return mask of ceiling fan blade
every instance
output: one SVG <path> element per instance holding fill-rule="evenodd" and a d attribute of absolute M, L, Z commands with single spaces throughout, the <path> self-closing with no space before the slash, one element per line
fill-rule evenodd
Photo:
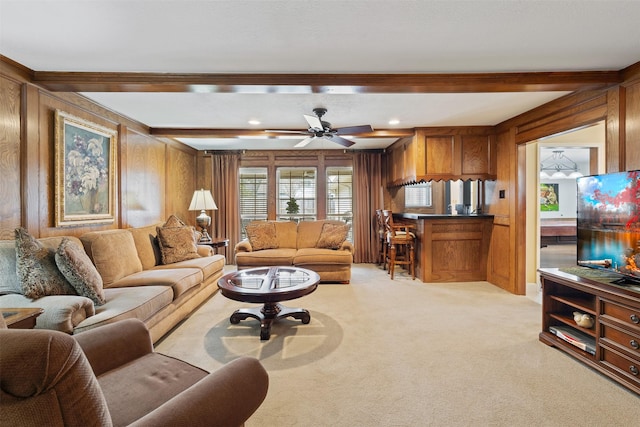
<path fill-rule="evenodd" d="M 341 137 L 336 135 L 328 136 L 330 135 L 325 135 L 325 138 L 329 139 L 329 140 L 345 147 L 349 147 L 355 144 L 356 143 L 352 141 Z"/>
<path fill-rule="evenodd" d="M 323 130 L 323 126 L 319 118 L 314 116 L 307 115 L 303 115 L 311 128 L 319 130 Z"/>
<path fill-rule="evenodd" d="M 314 137 L 307 137 L 294 146 L 296 148 L 300 148 L 304 147 L 314 140 L 316 138 Z"/>
<path fill-rule="evenodd" d="M 372 132 L 373 128 L 369 125 L 362 125 L 358 126 L 355 126 L 336 128 L 333 130 L 339 135 L 353 135 L 361 133 Z"/>
<path fill-rule="evenodd" d="M 264 132 L 277 133 L 285 133 L 304 134 L 308 134 L 309 132 L 305 130 L 304 131 L 300 130 L 291 130 L 271 129 L 265 129 Z"/>

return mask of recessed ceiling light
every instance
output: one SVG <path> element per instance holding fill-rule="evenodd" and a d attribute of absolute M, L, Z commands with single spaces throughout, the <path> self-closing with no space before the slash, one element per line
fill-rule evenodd
<path fill-rule="evenodd" d="M 391 125 L 396 125 L 400 123 L 401 122 L 397 119 L 393 119 L 389 120 L 388 124 Z"/>
<path fill-rule="evenodd" d="M 247 122 L 251 125 L 258 125 L 262 123 L 258 120 L 254 119 L 250 120 Z"/>

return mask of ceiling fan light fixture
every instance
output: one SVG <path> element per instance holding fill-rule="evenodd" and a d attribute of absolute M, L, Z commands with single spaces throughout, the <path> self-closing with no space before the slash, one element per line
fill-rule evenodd
<path fill-rule="evenodd" d="M 307 115 L 303 115 L 309 126 L 306 131 L 283 130 L 264 130 L 272 134 L 281 132 L 286 133 L 308 135 L 308 137 L 298 143 L 293 147 L 300 148 L 306 146 L 312 141 L 319 138 L 341 145 L 344 147 L 349 147 L 355 144 L 355 142 L 345 138 L 346 135 L 355 135 L 373 132 L 373 128 L 369 125 L 364 125 L 336 128 L 332 128 L 331 123 L 327 121 L 323 121 L 322 118 L 328 109 L 321 107 L 313 109 L 315 116 Z"/>

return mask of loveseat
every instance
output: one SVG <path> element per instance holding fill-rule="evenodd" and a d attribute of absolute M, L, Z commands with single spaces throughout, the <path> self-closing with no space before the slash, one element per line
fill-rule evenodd
<path fill-rule="evenodd" d="M 225 263 L 223 255 L 214 255 L 211 247 L 193 245 L 193 251 L 183 260 L 163 259 L 165 253 L 159 245 L 158 227 L 168 225 L 169 221 L 164 224 L 156 224 L 145 227 L 88 232 L 78 237 L 64 236 L 36 239 L 38 243 L 49 251 L 48 257 L 54 257 L 55 252 L 60 250 L 63 241 L 82 252 L 80 256 L 88 256 L 100 277 L 102 301 L 94 301 L 99 295 L 54 294 L 31 298 L 26 295 L 21 280 L 16 272 L 16 242 L 12 240 L 0 241 L 0 308 L 37 307 L 45 310 L 36 320 L 36 328 L 51 329 L 74 334 L 127 318 L 136 318 L 142 320 L 149 330 L 154 343 L 217 291 L 217 279 L 222 276 Z M 172 228 L 172 232 L 180 231 Z"/>
<path fill-rule="evenodd" d="M 330 220 L 318 220 L 316 221 L 302 221 L 298 223 L 291 221 L 254 221 L 248 224 L 245 228 L 248 238 L 238 243 L 235 247 L 235 262 L 238 270 L 267 266 L 294 266 L 309 269 L 318 273 L 322 282 L 329 282 L 350 283 L 354 249 L 352 243 L 346 240 L 349 226 L 342 221 Z"/>
<path fill-rule="evenodd" d="M 243 424 L 263 402 L 268 390 L 268 374 L 257 359 L 246 356 L 233 360 L 211 374 L 181 360 L 155 352 L 145 324 L 136 319 L 128 319 L 106 325 L 72 336 L 56 331 L 45 330 L 3 329 L 0 315 L 0 425 L 7 426 L 181 426 L 238 426 Z"/>

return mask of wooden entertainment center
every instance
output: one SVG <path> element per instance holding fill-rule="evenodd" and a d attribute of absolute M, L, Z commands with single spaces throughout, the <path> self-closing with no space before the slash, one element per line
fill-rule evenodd
<path fill-rule="evenodd" d="M 542 314 L 542 330 L 539 335 L 540 341 L 566 352 L 581 362 L 598 371 L 636 393 L 640 394 L 640 286 L 632 285 L 618 285 L 609 283 L 619 277 L 611 273 L 601 272 L 584 267 L 584 276 L 571 274 L 555 268 L 541 269 L 540 274 L 543 291 Z M 569 330 L 584 334 L 595 355 L 578 347 L 585 343 L 572 344 L 554 334 L 551 329 L 569 327 Z M 579 327 L 574 319 L 574 312 L 586 314 L 595 319 L 592 328 Z M 579 274 L 581 266 L 571 270 Z"/>

